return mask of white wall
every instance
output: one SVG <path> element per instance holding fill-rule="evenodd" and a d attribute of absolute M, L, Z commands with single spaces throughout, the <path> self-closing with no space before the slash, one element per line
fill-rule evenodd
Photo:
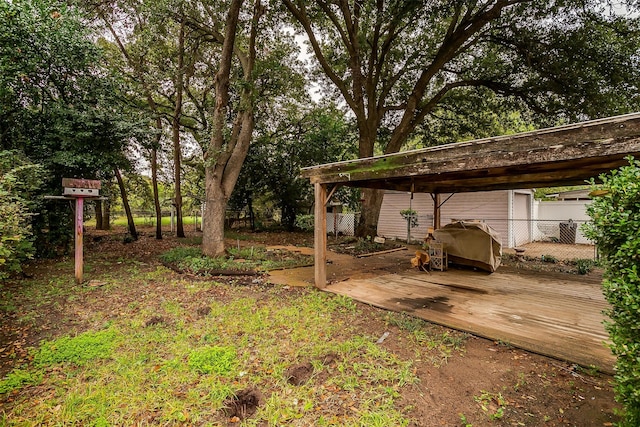
<path fill-rule="evenodd" d="M 543 240 L 548 236 L 559 237 L 559 230 L 558 221 L 566 222 L 570 219 L 579 223 L 576 235 L 576 243 L 589 244 L 593 243 L 582 234 L 580 227 L 583 223 L 590 220 L 586 212 L 586 207 L 592 202 L 589 200 L 568 200 L 566 201 L 536 201 L 534 204 L 534 211 L 538 220 L 537 226 L 534 231 L 534 238 L 537 240 Z"/>
<path fill-rule="evenodd" d="M 400 215 L 400 211 L 411 208 L 418 213 L 418 226 L 411 229 L 412 240 L 421 240 L 425 238 L 429 227 L 433 227 L 433 202 L 429 194 L 421 193 L 415 193 L 412 201 L 410 193 L 393 191 L 386 191 L 384 196 L 378 223 L 378 235 L 383 237 L 401 240 L 406 240 L 407 236 L 407 221 Z"/>
<path fill-rule="evenodd" d="M 580 225 L 589 220 L 585 210 L 590 201 L 579 200 L 559 201 L 532 201 L 532 192 L 528 190 L 515 190 L 511 191 L 498 191 L 455 194 L 441 206 L 441 222 L 443 226 L 453 219 L 466 220 L 480 219 L 484 221 L 500 235 L 503 247 L 512 247 L 525 244 L 532 240 L 547 240 L 551 237 L 559 238 L 559 222 L 566 222 L 570 219 L 578 223 L 575 243 L 592 244 L 580 231 Z M 411 229 L 412 240 L 421 240 L 426 236 L 427 228 L 433 226 L 433 202 L 429 194 L 416 193 L 410 203 L 410 193 L 387 191 L 384 196 L 378 224 L 378 235 L 405 241 L 407 234 L 407 224 L 399 211 L 411 208 L 418 212 L 418 227 Z M 447 199 L 448 194 L 441 194 L 441 203 Z M 540 221 L 530 221 L 536 218 Z"/>
<path fill-rule="evenodd" d="M 499 234 L 504 244 L 507 242 L 508 230 L 507 220 L 509 216 L 508 207 L 508 191 L 493 191 L 489 192 L 459 193 L 446 200 L 450 194 L 441 194 L 441 201 L 441 225 L 445 225 L 453 220 L 471 220 L 478 219 L 483 220 Z M 426 236 L 428 227 L 433 226 L 433 201 L 429 194 L 415 193 L 412 201 L 410 193 L 386 191 L 384 197 L 378 224 L 378 235 L 389 238 L 404 240 L 407 236 L 407 224 L 405 219 L 400 215 L 400 211 L 411 208 L 418 213 L 418 227 L 411 229 L 412 240 L 422 240 Z"/>

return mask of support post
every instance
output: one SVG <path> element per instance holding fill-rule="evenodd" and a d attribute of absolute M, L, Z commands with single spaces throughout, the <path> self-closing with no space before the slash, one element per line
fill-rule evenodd
<path fill-rule="evenodd" d="M 83 280 L 83 211 L 84 199 L 81 197 L 77 197 L 75 205 L 76 212 L 75 221 L 75 275 L 76 283 L 80 284 Z"/>
<path fill-rule="evenodd" d="M 440 229 L 441 227 L 441 198 L 439 193 L 432 194 L 432 196 L 434 204 L 434 212 L 433 219 L 434 223 L 433 224 L 434 230 Z"/>
<path fill-rule="evenodd" d="M 321 289 L 326 287 L 326 245 L 327 241 L 326 224 L 326 208 L 327 190 L 325 184 L 314 183 L 315 196 L 314 219 L 314 264 L 315 286 Z"/>

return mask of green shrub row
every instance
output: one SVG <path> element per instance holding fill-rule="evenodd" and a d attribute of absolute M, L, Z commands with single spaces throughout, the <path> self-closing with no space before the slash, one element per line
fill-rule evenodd
<path fill-rule="evenodd" d="M 638 272 L 640 261 L 640 161 L 628 158 L 630 164 L 601 177 L 602 185 L 598 191 L 599 195 L 587 209 L 592 221 L 585 226 L 585 235 L 596 242 L 605 268 L 603 284 L 603 292 L 612 308 L 607 312 L 611 320 L 605 324 L 610 336 L 612 352 L 617 356 L 616 369 L 616 398 L 625 407 L 625 415 L 622 425 L 635 427 L 640 425 L 640 278 Z"/>

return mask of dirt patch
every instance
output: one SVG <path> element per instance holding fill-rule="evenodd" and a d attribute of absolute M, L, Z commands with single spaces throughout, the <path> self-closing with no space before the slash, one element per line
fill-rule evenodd
<path fill-rule="evenodd" d="M 145 326 L 148 327 L 163 324 L 166 322 L 164 318 L 160 316 L 154 316 L 145 322 Z"/>
<path fill-rule="evenodd" d="M 203 306 L 197 308 L 196 312 L 199 317 L 204 317 L 208 315 L 211 311 L 211 307 L 207 306 Z"/>
<path fill-rule="evenodd" d="M 289 367 L 285 372 L 284 376 L 289 384 L 298 386 L 306 383 L 313 373 L 313 367 L 311 363 L 308 362 Z"/>
<path fill-rule="evenodd" d="M 248 418 L 255 414 L 260 404 L 262 398 L 260 392 L 253 388 L 246 389 L 236 392 L 235 395 L 227 399 L 224 403 L 224 412 L 231 422 L 237 422 Z"/>
<path fill-rule="evenodd" d="M 376 242 L 372 240 L 346 236 L 342 236 L 335 239 L 330 239 L 327 246 L 333 252 L 355 256 L 360 256 L 368 254 L 402 248 L 404 246 L 397 242 L 388 239 L 381 243 Z"/>

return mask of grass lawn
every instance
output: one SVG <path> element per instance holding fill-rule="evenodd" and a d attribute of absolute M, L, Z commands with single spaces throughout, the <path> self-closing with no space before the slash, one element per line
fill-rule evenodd
<path fill-rule="evenodd" d="M 358 331 L 361 313 L 353 301 L 311 289 L 288 289 L 257 279 L 252 287 L 212 280 L 187 280 L 161 265 L 151 265 L 114 252 L 87 259 L 86 269 L 94 281 L 76 286 L 68 272 L 72 269 L 71 260 L 55 263 L 35 279 L 20 281 L 15 288 L 3 289 L 4 310 L 19 316 L 19 323 L 26 328 L 48 321 L 42 307 L 55 307 L 57 321 L 67 325 L 29 350 L 0 381 L 0 392 L 4 400 L 0 420 L 2 426 L 49 425 L 223 425 L 236 420 L 246 426 L 295 424 L 304 425 L 408 425 L 408 420 L 397 402 L 400 389 L 416 382 L 411 361 L 402 360 L 375 343 L 377 338 Z M 249 393 L 260 403 L 254 413 L 234 412 L 234 397 Z"/>
<path fill-rule="evenodd" d="M 91 235 L 88 231 L 85 252 L 85 284 L 73 282 L 73 258 L 36 262 L 27 269 L 27 277 L 0 283 L 0 426 L 355 426 L 404 426 L 585 425 L 584 420 L 597 420 L 599 426 L 614 420 L 610 377 L 591 377 L 591 373 L 563 374 L 559 362 L 428 323 L 403 314 L 387 312 L 319 290 L 270 284 L 268 275 L 218 277 L 196 274 L 203 263 L 192 238 L 155 240 L 149 231 L 136 243 L 124 244 L 120 233 Z M 263 256 L 256 239 L 289 242 L 290 235 L 264 234 L 233 235 L 232 245 L 241 246 L 233 260 L 247 262 Z M 161 255 L 187 263 L 188 274 L 181 274 L 160 263 Z M 268 268 L 273 260 L 262 260 L 251 268 Z"/>
<path fill-rule="evenodd" d="M 156 220 L 155 216 L 134 216 L 134 223 L 138 226 L 155 226 Z M 128 227 L 127 217 L 123 215 L 121 216 L 113 217 L 110 224 L 114 227 Z M 193 231 L 196 223 L 196 216 L 183 216 L 183 228 Z M 162 219 L 162 226 L 165 228 L 170 226 L 171 217 L 163 216 Z M 85 227 L 95 227 L 95 218 L 85 220 Z M 202 221 L 202 217 L 197 217 L 198 230 L 200 228 Z"/>

